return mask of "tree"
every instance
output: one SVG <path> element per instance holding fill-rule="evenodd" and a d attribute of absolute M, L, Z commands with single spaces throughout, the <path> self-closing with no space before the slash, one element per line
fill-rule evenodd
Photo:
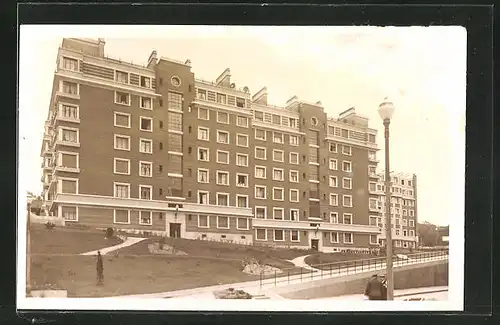
<path fill-rule="evenodd" d="M 429 247 L 433 247 L 437 245 L 438 244 L 439 236 L 438 228 L 436 225 L 429 223 L 431 222 L 424 221 L 423 223 L 419 223 L 417 226 L 417 232 L 420 238 L 420 245 L 422 246 Z"/>

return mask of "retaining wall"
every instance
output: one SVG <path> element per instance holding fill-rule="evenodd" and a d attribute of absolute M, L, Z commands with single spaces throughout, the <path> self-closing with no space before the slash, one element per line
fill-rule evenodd
<path fill-rule="evenodd" d="M 372 275 L 382 271 L 371 271 L 362 273 L 321 280 L 291 286 L 279 287 L 272 291 L 287 299 L 310 299 L 323 298 L 347 295 L 363 294 L 367 283 Z M 394 289 L 405 289 L 436 286 L 448 286 L 448 260 L 442 260 L 419 264 L 410 265 L 399 267 L 394 269 Z"/>

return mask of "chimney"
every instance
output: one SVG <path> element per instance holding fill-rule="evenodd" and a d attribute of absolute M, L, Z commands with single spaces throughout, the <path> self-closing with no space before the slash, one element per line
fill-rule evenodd
<path fill-rule="evenodd" d="M 104 50 L 105 42 L 104 38 L 98 38 L 98 56 L 100 57 L 104 57 Z"/>
<path fill-rule="evenodd" d="M 216 85 L 219 86 L 226 87 L 230 87 L 231 81 L 230 82 L 231 73 L 229 68 L 228 68 L 224 70 L 224 71 L 216 80 Z"/>
<path fill-rule="evenodd" d="M 268 97 L 267 87 L 264 86 L 264 87 L 260 89 L 257 93 L 252 96 L 252 102 L 259 104 L 266 105 L 267 105 L 267 95 Z"/>

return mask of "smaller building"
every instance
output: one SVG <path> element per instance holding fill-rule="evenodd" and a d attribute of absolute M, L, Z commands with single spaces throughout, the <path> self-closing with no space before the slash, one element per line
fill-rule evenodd
<path fill-rule="evenodd" d="M 395 248 L 416 248 L 418 242 L 417 227 L 418 220 L 417 215 L 417 177 L 415 174 L 395 173 L 391 173 L 391 198 L 392 236 Z M 381 216 L 378 218 L 377 223 L 381 230 L 379 237 L 379 243 L 385 247 L 386 232 L 385 181 L 385 170 L 378 174 L 378 182 L 370 182 L 370 189 L 376 191 L 379 195 L 378 200 L 373 200 L 369 205 L 377 205 L 377 209 L 381 212 Z"/>

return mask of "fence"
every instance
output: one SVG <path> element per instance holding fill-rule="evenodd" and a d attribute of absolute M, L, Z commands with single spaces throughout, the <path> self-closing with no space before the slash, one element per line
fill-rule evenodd
<path fill-rule="evenodd" d="M 266 274 L 261 271 L 259 280 L 261 289 L 265 285 L 277 286 L 277 284 L 294 284 L 338 276 L 386 269 L 386 257 L 384 257 L 336 262 L 312 265 L 307 269 L 302 268 L 284 269 L 279 274 L 276 270 L 273 274 Z M 403 255 L 395 255 L 393 258 L 393 267 L 417 264 L 438 260 L 444 260 L 448 258 L 448 250 L 425 252 Z"/>

